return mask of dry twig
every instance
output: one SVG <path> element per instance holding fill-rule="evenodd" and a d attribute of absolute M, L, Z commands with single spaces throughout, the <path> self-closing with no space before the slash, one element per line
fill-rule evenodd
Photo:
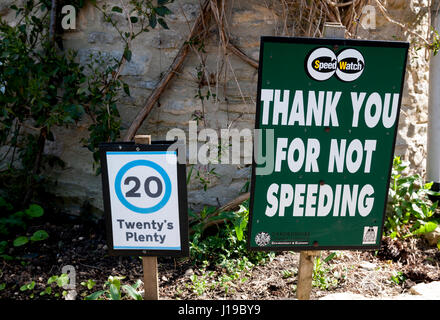
<path fill-rule="evenodd" d="M 386 9 L 383 5 L 379 0 L 375 0 L 379 8 L 379 9 L 383 15 L 387 20 L 388 21 L 399 26 L 404 30 L 409 33 L 415 36 L 421 40 L 428 46 L 430 46 L 431 45 L 429 41 L 424 37 L 417 33 L 409 29 L 406 25 L 395 20 L 390 17 Z"/>

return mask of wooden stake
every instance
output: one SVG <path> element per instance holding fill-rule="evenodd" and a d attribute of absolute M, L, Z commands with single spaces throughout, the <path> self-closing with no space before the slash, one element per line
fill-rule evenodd
<path fill-rule="evenodd" d="M 134 138 L 136 144 L 151 144 L 151 135 L 136 135 Z"/>
<path fill-rule="evenodd" d="M 144 300 L 159 300 L 158 272 L 157 263 L 157 257 L 153 256 L 154 257 L 142 256 L 143 264 L 143 270 L 144 292 Z"/>
<path fill-rule="evenodd" d="M 312 287 L 312 280 L 314 264 L 314 257 L 319 255 L 321 251 L 301 251 L 300 256 L 298 276 L 297 289 L 297 300 L 309 300 Z"/>
<path fill-rule="evenodd" d="M 300 254 L 299 268 L 298 272 L 297 295 L 297 300 L 309 300 L 312 287 L 312 282 L 314 262 L 314 257 L 320 255 L 320 251 L 301 251 Z M 345 38 L 345 28 L 342 24 L 338 23 L 325 23 L 324 26 L 323 36 L 327 38 Z"/>
<path fill-rule="evenodd" d="M 158 274 L 157 261 L 157 257 L 153 256 L 142 256 L 143 264 L 143 271 L 144 293 L 144 300 L 158 300 L 159 298 Z M 134 138 L 136 144 L 151 144 L 151 135 L 136 135 Z"/>

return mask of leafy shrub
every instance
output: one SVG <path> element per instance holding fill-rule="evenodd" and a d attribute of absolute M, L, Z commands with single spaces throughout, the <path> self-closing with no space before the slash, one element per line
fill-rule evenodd
<path fill-rule="evenodd" d="M 395 157 L 393 163 L 389 192 L 388 208 L 384 227 L 386 235 L 392 237 L 399 237 L 403 238 L 415 235 L 418 235 L 433 231 L 440 222 L 440 217 L 435 215 L 438 205 L 438 201 L 433 203 L 429 200 L 428 195 L 439 195 L 439 193 L 430 190 L 432 183 L 424 183 L 422 178 L 417 174 L 404 176 L 403 172 L 409 165 L 403 162 L 399 157 Z"/>
<path fill-rule="evenodd" d="M 138 290 L 142 282 L 143 281 L 139 280 L 133 285 L 122 285 L 121 281 L 126 277 L 109 276 L 107 281 L 105 283 L 102 290 L 97 291 L 85 297 L 85 300 L 116 300 L 127 299 L 142 300 L 142 296 Z M 127 292 L 123 295 L 123 291 Z"/>
<path fill-rule="evenodd" d="M 21 292 L 26 292 L 29 294 L 29 298 L 33 299 L 39 291 L 39 296 L 52 296 L 56 298 L 63 297 L 67 295 L 67 291 L 63 290 L 65 286 L 69 284 L 70 280 L 68 274 L 62 274 L 59 276 L 55 275 L 50 277 L 47 281 L 47 285 L 43 285 L 43 288 L 41 288 L 41 285 L 37 285 L 35 281 L 32 281 L 21 286 L 20 289 Z"/>
<path fill-rule="evenodd" d="M 20 211 L 15 211 L 13 206 L 0 196 L 0 238 L 1 239 L 19 230 L 26 230 L 27 227 L 30 220 L 43 216 L 44 212 L 42 207 L 36 204 L 31 204 L 27 209 Z"/>
<path fill-rule="evenodd" d="M 16 211 L 13 206 L 4 199 L 5 198 L 0 197 L 0 258 L 7 259 L 13 258 L 4 254 L 8 245 L 8 241 L 14 234 L 26 231 L 31 221 L 44 215 L 44 211 L 42 207 L 36 204 L 31 204 L 27 209 L 20 211 Z M 29 241 L 34 242 L 45 240 L 49 236 L 47 232 L 43 230 L 36 230 L 30 237 L 24 236 L 20 236 L 15 238 L 12 243 L 14 247 L 22 246 L 28 243 Z"/>
<path fill-rule="evenodd" d="M 205 208 L 199 215 L 191 213 L 193 217 L 198 219 L 198 223 L 193 227 L 194 233 L 191 237 L 190 250 L 190 254 L 191 260 L 194 264 L 205 267 L 223 267 L 230 270 L 235 266 L 239 265 L 245 261 L 251 264 L 257 264 L 262 263 L 272 258 L 274 254 L 269 252 L 249 252 L 247 249 L 247 231 L 249 210 L 248 201 L 245 201 L 236 212 L 222 212 L 215 216 L 209 215 L 214 213 L 216 209 L 210 208 Z M 209 221 L 219 221 L 223 220 L 223 224 L 218 228 L 216 233 L 212 235 L 204 235 L 204 225 Z"/>
<path fill-rule="evenodd" d="M 61 53 L 51 40 L 49 29 L 49 14 L 39 14 L 39 12 L 48 12 L 48 8 L 43 1 L 26 1 L 20 9 L 15 5 L 11 7 L 17 12 L 17 25 L 13 26 L 0 19 L 0 81 L 2 88 L 0 95 L 0 147 L 5 151 L 0 161 L 8 161 L 7 175 L 20 174 L 20 179 L 24 189 L 19 194 L 21 198 L 17 199 L 27 207 L 37 186 L 42 183 L 43 178 L 39 170 L 47 164 L 52 165 L 61 163 L 43 154 L 45 142 L 54 140 L 53 128 L 57 126 L 75 125 L 80 119 L 84 112 L 83 102 L 87 96 L 78 94 L 79 90 L 86 82 L 81 66 L 75 62 L 76 53 L 71 50 Z"/>
<path fill-rule="evenodd" d="M 51 0 L 32 0 L 17 4 L 13 4 L 10 8 L 16 11 L 16 25 L 11 25 L 0 18 L 0 115 L 0 178 L 0 188 L 15 205 L 21 204 L 25 207 L 31 202 L 37 188 L 47 185 L 43 169 L 48 165 L 65 165 L 61 160 L 44 153 L 45 142 L 55 140 L 54 129 L 61 126 L 74 127 L 87 116 L 91 122 L 88 128 L 89 135 L 80 141 L 93 153 L 94 166 L 99 164 L 98 143 L 114 141 L 120 139 L 121 121 L 117 105 L 122 93 L 130 95 L 129 85 L 121 80 L 121 72 L 126 62 L 130 62 L 132 57 L 131 46 L 132 42 L 137 36 L 154 28 L 158 25 L 168 29 L 164 17 L 172 12 L 164 5 L 170 1 L 160 1 L 155 4 L 151 1 L 129 0 L 126 9 L 115 6 L 110 9 L 104 3 L 101 8 L 94 0 L 89 2 L 102 13 L 105 22 L 111 24 L 119 34 L 124 50 L 121 57 L 104 59 L 102 54 L 91 54 L 87 65 L 79 65 L 77 52 L 73 50 L 64 50 L 60 34 L 61 28 L 50 29 L 51 24 Z M 115 21 L 113 12 L 123 13 L 129 17 L 124 21 Z M 84 6 L 84 0 L 71 0 L 72 4 L 78 9 Z M 61 21 L 59 9 L 56 21 Z M 2 181 L 9 181 L 8 185 L 4 185 Z M 100 174 L 99 166 L 95 173 Z M 8 188 L 20 190 L 15 192 Z"/>
<path fill-rule="evenodd" d="M 312 285 L 321 289 L 322 290 L 330 290 L 336 288 L 340 283 L 341 279 L 343 280 L 345 277 L 345 275 L 341 274 L 337 271 L 334 271 L 336 265 L 330 265 L 330 261 L 337 256 L 337 252 L 332 252 L 324 259 L 320 256 L 315 259 L 314 266 L 312 276 Z"/>

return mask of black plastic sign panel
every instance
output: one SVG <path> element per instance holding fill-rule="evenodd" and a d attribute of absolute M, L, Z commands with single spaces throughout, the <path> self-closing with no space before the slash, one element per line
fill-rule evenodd
<path fill-rule="evenodd" d="M 376 249 L 380 246 L 401 103 L 408 47 L 408 43 L 404 42 L 309 38 L 262 37 L 261 45 L 256 112 L 256 149 L 252 172 L 248 245 L 251 250 Z"/>
<path fill-rule="evenodd" d="M 177 151 L 169 151 L 169 147 L 173 142 L 158 141 L 148 145 L 123 142 L 100 144 L 104 207 L 106 216 L 107 239 L 110 255 L 167 256 L 189 256 L 186 175 L 186 164 L 179 164 L 177 160 Z"/>

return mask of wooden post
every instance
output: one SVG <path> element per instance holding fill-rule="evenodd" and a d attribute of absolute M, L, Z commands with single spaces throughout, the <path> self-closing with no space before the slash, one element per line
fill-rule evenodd
<path fill-rule="evenodd" d="M 153 256 L 145 256 L 142 258 L 143 262 L 143 270 L 144 292 L 144 300 L 159 300 L 158 279 L 157 257 Z"/>
<path fill-rule="evenodd" d="M 151 135 L 136 135 L 134 138 L 136 144 L 151 144 Z"/>
<path fill-rule="evenodd" d="M 157 257 L 153 256 L 142 256 L 143 264 L 143 271 L 144 293 L 144 300 L 158 300 L 159 298 L 158 274 L 157 261 Z M 151 135 L 136 135 L 134 138 L 136 144 L 151 144 Z"/>
<path fill-rule="evenodd" d="M 314 263 L 314 257 L 320 255 L 320 251 L 301 251 L 300 256 L 297 287 L 297 300 L 309 300 L 312 287 L 312 282 Z M 324 26 L 323 36 L 327 38 L 345 38 L 345 33 L 346 29 L 342 24 L 336 23 L 325 23 Z"/>
<path fill-rule="evenodd" d="M 298 276 L 297 289 L 297 300 L 309 300 L 312 287 L 312 280 L 314 264 L 314 257 L 319 255 L 321 251 L 301 251 L 300 256 Z"/>

